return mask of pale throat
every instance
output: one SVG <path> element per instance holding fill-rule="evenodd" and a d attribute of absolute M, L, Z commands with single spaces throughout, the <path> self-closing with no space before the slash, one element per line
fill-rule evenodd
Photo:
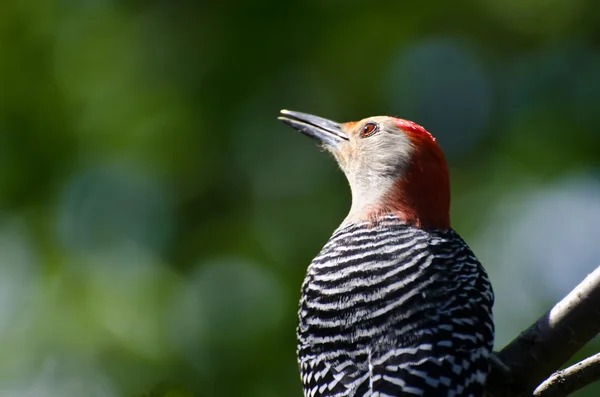
<path fill-rule="evenodd" d="M 372 219 L 374 213 L 381 209 L 386 196 L 393 188 L 394 182 L 394 178 L 387 176 L 383 176 L 347 175 L 351 190 L 352 196 L 352 202 L 350 210 L 343 223 L 356 223 Z"/>

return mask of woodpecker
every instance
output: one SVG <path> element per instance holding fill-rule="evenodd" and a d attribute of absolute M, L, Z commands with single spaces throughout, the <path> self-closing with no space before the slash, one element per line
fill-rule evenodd
<path fill-rule="evenodd" d="M 339 123 L 306 113 L 282 110 L 280 120 L 321 143 L 335 158 L 348 179 L 352 195 L 352 204 L 347 216 L 309 266 L 301 289 L 297 333 L 297 355 L 305 397 L 390 397 L 409 396 L 434 397 L 483 396 L 486 378 L 489 372 L 494 333 L 492 310 L 494 295 L 486 272 L 465 242 L 450 226 L 450 197 L 449 174 L 444 154 L 433 136 L 421 126 L 408 120 L 384 116 L 370 117 L 357 122 Z"/>

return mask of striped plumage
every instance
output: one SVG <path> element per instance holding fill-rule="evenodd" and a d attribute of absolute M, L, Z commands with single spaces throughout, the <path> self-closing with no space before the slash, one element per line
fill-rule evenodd
<path fill-rule="evenodd" d="M 481 396 L 488 369 L 488 358 L 492 349 L 494 329 L 491 312 L 493 293 L 486 273 L 463 240 L 451 229 L 443 231 L 427 231 L 406 224 L 392 214 L 373 224 L 367 222 L 341 225 L 310 265 L 303 285 L 299 314 L 298 341 L 298 356 L 305 396 L 350 396 L 354 397 L 415 396 Z"/>

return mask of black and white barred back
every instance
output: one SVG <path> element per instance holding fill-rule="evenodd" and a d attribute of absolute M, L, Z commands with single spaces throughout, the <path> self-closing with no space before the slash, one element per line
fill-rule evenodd
<path fill-rule="evenodd" d="M 483 395 L 483 385 L 489 370 L 489 358 L 493 343 L 494 327 L 492 317 L 493 292 L 487 274 L 464 241 L 451 229 L 444 231 L 426 231 L 403 223 L 391 214 L 374 225 L 365 223 L 341 225 L 309 267 L 302 289 L 299 313 L 298 340 L 298 357 L 305 397 L 325 396 L 330 397 L 468 396 L 479 397 Z"/>

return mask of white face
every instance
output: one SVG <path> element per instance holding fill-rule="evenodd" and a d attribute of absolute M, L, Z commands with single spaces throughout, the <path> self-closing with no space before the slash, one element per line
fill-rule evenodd
<path fill-rule="evenodd" d="M 357 122 L 351 122 L 342 124 L 310 114 L 286 110 L 282 110 L 280 120 L 310 137 L 319 141 L 337 160 L 341 168 L 346 175 L 352 190 L 352 207 L 346 220 L 358 220 L 373 207 L 381 203 L 383 197 L 389 193 L 395 181 L 402 177 L 409 164 L 413 147 L 410 139 L 407 135 L 397 124 L 397 119 L 385 116 L 370 117 Z"/>
<path fill-rule="evenodd" d="M 392 118 L 382 116 L 378 116 L 365 119 L 355 123 L 347 123 L 341 126 L 349 139 L 335 145 L 324 144 L 325 148 L 333 154 L 347 177 L 352 191 L 352 207 L 347 219 L 358 217 L 370 206 L 379 203 L 382 197 L 388 193 L 396 180 L 401 177 L 409 165 L 409 160 L 413 149 L 411 141 L 404 131 L 397 127 Z"/>
<path fill-rule="evenodd" d="M 282 110 L 280 120 L 306 135 L 317 140 L 330 152 L 334 155 L 346 175 L 352 190 L 352 207 L 346 221 L 355 221 L 370 220 L 385 213 L 393 213 L 410 223 L 422 227 L 449 228 L 450 190 L 447 165 L 440 147 L 432 136 L 422 127 L 410 121 L 386 116 L 370 117 L 357 122 L 340 123 L 309 114 L 294 111 Z"/>

